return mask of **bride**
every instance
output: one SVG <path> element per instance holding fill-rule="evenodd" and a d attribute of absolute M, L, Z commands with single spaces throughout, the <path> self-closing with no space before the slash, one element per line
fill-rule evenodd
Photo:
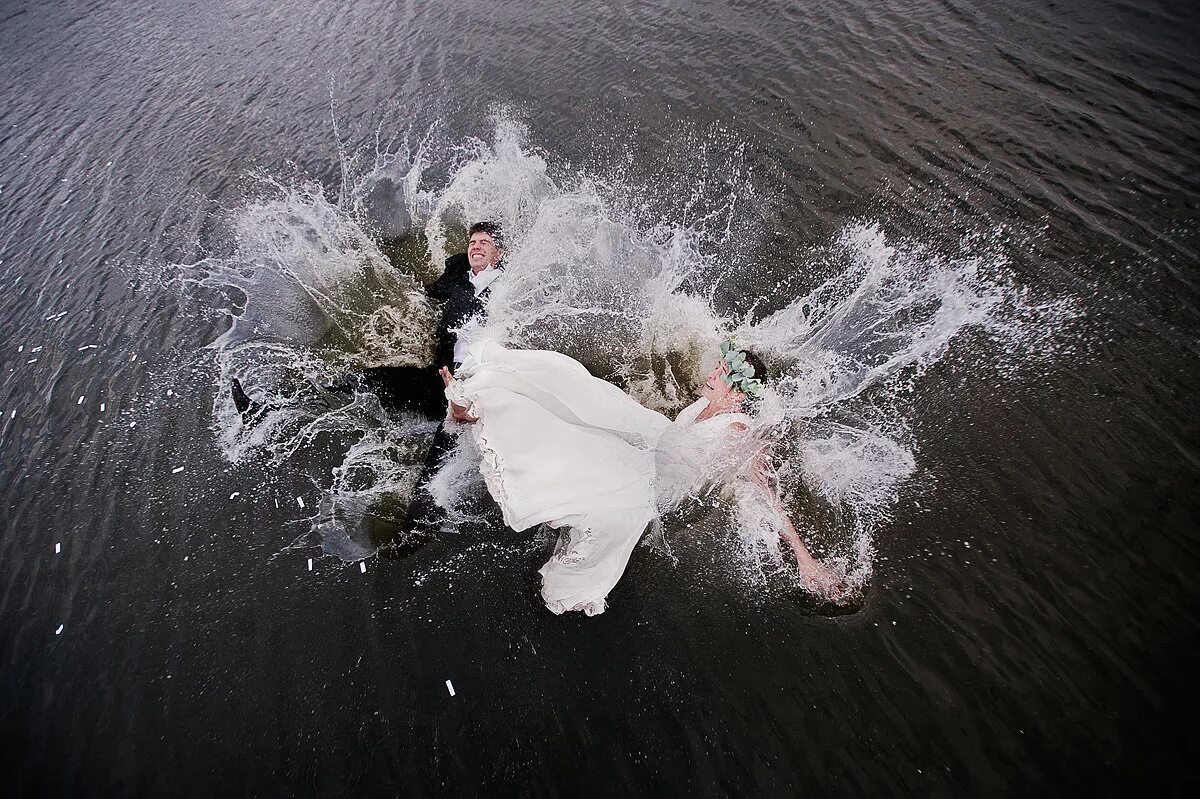
<path fill-rule="evenodd" d="M 562 530 L 554 555 L 540 570 L 544 603 L 556 614 L 578 609 L 590 616 L 604 612 L 607 595 L 621 578 L 635 545 L 651 522 L 714 485 L 732 484 L 743 500 L 757 503 L 795 555 L 800 574 L 812 588 L 837 599 L 847 590 L 804 546 L 773 488 L 765 448 L 750 435 L 750 408 L 761 395 L 766 371 L 760 359 L 728 339 L 720 344 L 722 357 L 709 374 L 697 399 L 673 420 L 646 408 L 612 384 L 591 375 L 582 364 L 558 352 L 511 350 L 489 340 L 472 346 L 456 377 L 443 367 L 441 371 L 453 420 L 468 423 L 482 456 L 481 471 L 489 491 L 502 510 L 505 523 L 517 532 L 542 523 Z"/>

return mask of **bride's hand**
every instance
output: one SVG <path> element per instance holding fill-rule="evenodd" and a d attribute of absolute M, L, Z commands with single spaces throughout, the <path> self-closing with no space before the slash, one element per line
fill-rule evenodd
<path fill-rule="evenodd" d="M 838 576 L 826 566 L 818 561 L 810 559 L 806 562 L 798 560 L 798 570 L 807 587 L 820 594 L 827 599 L 836 603 L 843 603 L 851 597 L 851 590 L 849 584 Z"/>
<path fill-rule="evenodd" d="M 781 537 L 789 544 L 796 558 L 797 571 L 808 589 L 823 596 L 827 599 L 840 604 L 849 600 L 853 594 L 846 580 L 841 578 L 825 564 L 813 557 L 789 522 L 788 527 L 781 533 Z"/>

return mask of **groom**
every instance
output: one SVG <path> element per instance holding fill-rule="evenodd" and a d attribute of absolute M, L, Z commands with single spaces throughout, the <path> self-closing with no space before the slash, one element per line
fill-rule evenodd
<path fill-rule="evenodd" d="M 455 331 L 481 312 L 491 284 L 500 274 L 503 267 L 503 234 L 499 225 L 492 222 L 482 221 L 471 226 L 466 254 L 453 256 L 447 259 L 444 274 L 426 288 L 431 297 L 444 303 L 442 317 L 439 327 L 439 342 L 434 365 L 439 369 L 443 367 L 455 368 L 466 358 L 466 346 L 458 341 Z"/>
<path fill-rule="evenodd" d="M 482 312 L 491 284 L 503 271 L 504 241 L 500 225 L 482 220 L 470 226 L 467 251 L 447 258 L 443 275 L 424 288 L 428 295 L 442 310 L 436 331 L 437 341 L 433 364 L 420 367 L 406 366 L 367 368 L 332 387 L 336 391 L 349 391 L 356 382 L 374 391 L 384 406 L 414 410 L 432 419 L 444 419 L 447 408 L 440 371 L 443 367 L 454 371 L 466 357 L 465 344 L 459 342 L 457 331 Z M 265 407 L 247 395 L 237 378 L 232 381 L 231 390 L 237 411 L 248 421 L 260 413 Z"/>
<path fill-rule="evenodd" d="M 441 420 L 422 471 L 418 486 L 424 486 L 444 455 L 453 448 L 456 438 L 444 428 L 447 409 L 443 380 L 439 373 L 443 369 L 455 370 L 467 356 L 465 343 L 459 341 L 457 331 L 481 313 L 491 285 L 503 271 L 504 239 L 500 224 L 481 220 L 470 227 L 467 251 L 447 258 L 443 275 L 426 287 L 427 294 L 441 308 L 434 362 L 424 367 L 371 367 L 330 388 L 335 391 L 350 391 L 355 382 L 370 389 L 384 406 L 414 410 L 432 420 Z M 245 423 L 249 424 L 264 411 L 270 409 L 247 395 L 236 377 L 230 386 L 234 402 Z M 426 522 L 437 513 L 429 495 L 419 487 L 409 509 L 409 521 Z"/>
<path fill-rule="evenodd" d="M 441 420 L 429 450 L 408 510 L 408 536 L 401 546 L 419 545 L 439 517 L 439 511 L 425 487 L 443 458 L 455 445 L 455 436 L 446 429 L 447 403 L 441 371 L 448 369 L 454 372 L 467 356 L 466 344 L 458 339 L 458 331 L 482 313 L 491 285 L 503 271 L 504 241 L 502 229 L 496 222 L 482 221 L 470 226 L 467 252 L 446 259 L 444 273 L 426 288 L 426 292 L 441 308 L 434 362 L 426 367 L 382 367 L 363 371 L 363 380 L 380 398 L 383 403 L 419 411 L 431 419 Z"/>
<path fill-rule="evenodd" d="M 385 403 L 420 411 L 431 419 L 441 420 L 422 469 L 408 512 L 409 544 L 419 544 L 437 520 L 439 511 L 425 487 L 445 455 L 453 449 L 456 439 L 445 427 L 447 412 L 443 374 L 446 370 L 455 371 L 467 356 L 467 345 L 458 339 L 458 331 L 483 312 L 490 286 L 503 271 L 504 241 L 500 225 L 483 220 L 470 226 L 467 253 L 452 256 L 446 260 L 444 273 L 426 288 L 427 295 L 441 306 L 434 363 L 426 367 L 383 367 L 364 371 L 363 379 Z M 459 418 L 458 408 L 451 408 L 452 416 Z"/>
<path fill-rule="evenodd" d="M 454 372 L 466 357 L 466 344 L 458 340 L 458 331 L 481 313 L 491 285 L 503 271 L 504 239 L 500 225 L 484 220 L 470 226 L 467 252 L 454 255 L 446 260 L 444 273 L 426 288 L 427 295 L 441 308 L 434 362 L 426 367 L 377 367 L 364 370 L 361 374 L 363 383 L 378 395 L 383 404 L 417 411 L 432 419 L 444 419 L 447 408 L 440 371 L 443 367 Z M 450 436 L 439 429 L 439 439 L 450 440 Z M 443 452 L 435 439 L 435 454 L 440 457 Z"/>

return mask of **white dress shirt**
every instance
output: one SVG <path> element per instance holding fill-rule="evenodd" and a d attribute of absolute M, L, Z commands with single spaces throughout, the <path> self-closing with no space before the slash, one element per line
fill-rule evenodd
<path fill-rule="evenodd" d="M 480 296 L 483 291 L 502 273 L 495 265 L 491 265 L 477 273 L 473 271 L 468 275 L 476 297 Z M 468 327 L 477 325 L 478 314 L 469 319 L 457 335 L 453 351 L 453 358 L 456 365 L 462 363 L 467 356 L 468 346 L 462 331 Z"/>

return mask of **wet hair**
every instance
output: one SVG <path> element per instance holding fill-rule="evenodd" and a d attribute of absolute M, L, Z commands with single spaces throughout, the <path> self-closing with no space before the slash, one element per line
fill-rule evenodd
<path fill-rule="evenodd" d="M 504 237 L 502 228 L 499 223 L 488 221 L 482 221 L 472 224 L 468 233 L 468 239 L 476 233 L 485 233 L 489 235 L 497 247 L 503 249 L 504 247 Z"/>
<path fill-rule="evenodd" d="M 764 384 L 768 381 L 768 371 L 764 363 L 759 356 L 749 350 L 741 349 L 740 351 L 744 354 L 746 363 L 753 367 L 755 379 L 763 380 Z M 752 399 L 748 397 L 742 403 L 744 411 L 748 413 L 756 413 L 761 403 L 761 397 L 758 399 Z"/>

